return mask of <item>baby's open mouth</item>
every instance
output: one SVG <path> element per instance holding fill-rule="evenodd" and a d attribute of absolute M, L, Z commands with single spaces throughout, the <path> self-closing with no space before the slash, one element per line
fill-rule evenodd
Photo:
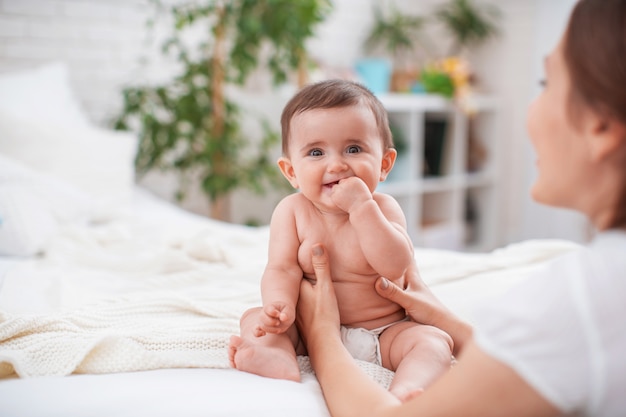
<path fill-rule="evenodd" d="M 324 187 L 328 187 L 331 188 L 339 183 L 339 181 L 336 181 L 332 182 L 324 184 Z"/>

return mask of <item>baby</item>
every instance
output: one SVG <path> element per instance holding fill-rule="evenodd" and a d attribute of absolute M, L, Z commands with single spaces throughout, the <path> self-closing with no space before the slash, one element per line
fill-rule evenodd
<path fill-rule="evenodd" d="M 262 277 L 261 288 L 263 307 L 249 310 L 241 317 L 241 336 L 232 336 L 229 348 L 230 364 L 237 369 L 268 377 L 300 381 L 300 374 L 296 354 L 306 354 L 294 323 L 301 279 L 315 279 L 310 253 L 314 244 L 322 243 L 329 254 L 331 271 L 342 323 L 342 339 L 354 358 L 381 365 L 396 372 L 389 390 L 401 400 L 406 400 L 418 394 L 451 365 L 452 340 L 444 331 L 412 322 L 400 306 L 379 296 L 374 289 L 374 281 L 381 275 L 405 288 L 410 286 L 407 269 L 413 260 L 413 246 L 406 231 L 406 221 L 399 205 L 392 197 L 375 191 L 378 183 L 385 180 L 396 159 L 386 111 L 380 102 L 369 90 L 354 82 L 342 80 L 330 80 L 306 86 L 287 103 L 281 118 L 283 155 L 278 161 L 279 168 L 290 184 L 301 192 L 286 196 L 277 206 L 271 218 L 268 262 Z"/>

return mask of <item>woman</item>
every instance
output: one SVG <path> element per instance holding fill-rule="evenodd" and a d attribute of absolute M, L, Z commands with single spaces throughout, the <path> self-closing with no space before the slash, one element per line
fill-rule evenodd
<path fill-rule="evenodd" d="M 441 328 L 454 339 L 458 364 L 419 396 L 402 403 L 362 373 L 341 344 L 336 301 L 327 266 L 328 259 L 322 246 L 313 247 L 313 260 L 318 283 L 302 282 L 298 313 L 298 325 L 306 342 L 311 361 L 333 416 L 541 416 L 572 415 L 595 416 L 622 416 L 626 411 L 626 327 L 623 323 L 626 310 L 626 0 L 581 0 L 575 7 L 562 40 L 545 61 L 545 89 L 529 109 L 528 130 L 538 157 L 539 176 L 532 190 L 532 198 L 545 204 L 577 210 L 587 215 L 599 232 L 588 246 L 558 258 L 502 299 L 478 311 L 474 329 L 449 312 L 425 287 L 408 294 L 382 278 L 375 284 L 378 293 L 403 306 L 416 321 Z"/>

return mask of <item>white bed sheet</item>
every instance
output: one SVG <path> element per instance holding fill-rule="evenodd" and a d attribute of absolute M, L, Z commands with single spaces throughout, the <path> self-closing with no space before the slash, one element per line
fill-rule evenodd
<path fill-rule="evenodd" d="M 73 375 L 66 377 L 46 377 L 0 381 L 0 414 L 4 417 L 36 417 L 49 416 L 68 417 L 72 416 L 145 417 L 255 416 L 262 417 L 291 416 L 314 417 L 329 416 L 318 383 L 311 374 L 305 374 L 301 383 L 268 379 L 230 369 L 163 369 L 130 373 L 93 375 Z"/>
<path fill-rule="evenodd" d="M 320 388 L 302 357 L 302 383 L 266 379 L 228 368 L 226 350 L 228 335 L 237 332 L 238 316 L 248 307 L 260 304 L 259 281 L 267 253 L 267 228 L 255 229 L 212 221 L 183 211 L 136 188 L 131 213 L 123 219 L 96 226 L 66 227 L 47 247 L 44 256 L 30 259 L 0 258 L 0 275 L 4 281 L 0 291 L 0 376 L 14 370 L 23 377 L 13 375 L 0 378 L 0 416 L 266 416 L 328 416 Z M 423 278 L 451 309 L 472 322 L 472 307 L 501 293 L 530 274 L 538 265 L 575 247 L 572 243 L 557 241 L 527 241 L 487 254 L 466 254 L 434 250 L 416 249 L 416 256 Z M 388 381 L 389 373 L 362 364 L 366 372 L 383 384 Z M 134 311 L 114 318 L 97 315 L 99 311 Z M 71 332 L 59 325 L 71 322 Z"/>

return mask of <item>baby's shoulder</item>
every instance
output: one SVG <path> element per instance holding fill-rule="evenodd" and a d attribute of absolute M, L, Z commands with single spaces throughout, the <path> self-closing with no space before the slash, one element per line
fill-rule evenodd
<path fill-rule="evenodd" d="M 300 217 L 304 214 L 310 212 L 314 206 L 300 193 L 293 193 L 283 198 L 276 206 L 273 212 L 273 216 L 283 216 Z"/>
<path fill-rule="evenodd" d="M 294 193 L 288 195 L 281 200 L 275 208 L 296 208 L 301 209 L 307 207 L 312 207 L 311 203 L 302 193 L 298 192 Z"/>

